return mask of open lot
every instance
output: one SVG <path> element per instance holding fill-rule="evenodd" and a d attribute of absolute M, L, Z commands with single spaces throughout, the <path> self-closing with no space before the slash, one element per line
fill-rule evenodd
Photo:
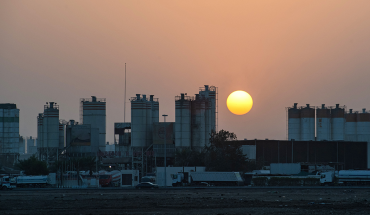
<path fill-rule="evenodd" d="M 220 189 L 216 188 L 196 189 L 164 189 L 146 190 L 124 189 L 85 189 L 73 190 L 51 189 L 19 189 L 11 191 L 0 191 L 0 214 L 370 214 L 370 187 L 358 188 L 345 187 L 341 188 L 326 187 L 322 188 L 299 188 L 226 188 Z"/>

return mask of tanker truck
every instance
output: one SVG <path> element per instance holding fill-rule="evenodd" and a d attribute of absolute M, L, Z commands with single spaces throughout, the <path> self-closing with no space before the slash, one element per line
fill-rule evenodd
<path fill-rule="evenodd" d="M 320 173 L 321 177 L 320 178 L 320 184 L 323 185 L 332 185 L 336 183 L 340 185 L 370 185 L 370 170 L 341 170 L 338 172 L 330 171 L 328 172 L 324 172 Z"/>
<path fill-rule="evenodd" d="M 16 186 L 15 178 L 8 176 L 2 176 L 4 177 L 0 178 L 0 189 L 5 190 L 9 189 L 11 190 L 17 187 Z"/>
<path fill-rule="evenodd" d="M 244 182 L 239 172 L 193 172 L 187 173 L 179 172 L 179 173 L 171 175 L 172 179 L 172 186 L 227 186 L 241 186 L 245 183 Z"/>

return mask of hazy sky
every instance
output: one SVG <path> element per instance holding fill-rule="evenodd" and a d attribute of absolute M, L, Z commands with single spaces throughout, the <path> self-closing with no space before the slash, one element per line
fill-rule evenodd
<path fill-rule="evenodd" d="M 107 99 L 107 141 L 113 141 L 113 122 L 123 122 L 124 92 L 124 64 L 127 63 L 127 97 L 133 97 L 136 93 L 154 95 L 159 98 L 160 114 L 169 114 L 168 121 L 175 121 L 175 96 L 181 93 L 195 94 L 205 84 L 218 86 L 219 128 L 235 132 L 238 138 L 286 139 L 286 108 L 294 103 L 332 106 L 339 103 L 353 109 L 370 108 L 369 82 L 370 78 L 370 0 L 298 1 L 263 1 L 259 0 L 227 1 L 189 1 L 141 1 L 137 0 L 127 1 L 12 1 L 0 0 L 0 103 L 16 103 L 20 111 L 20 134 L 24 136 L 37 136 L 37 114 L 42 112 L 45 102 L 55 101 L 60 105 L 60 119 L 79 119 L 79 99 L 94 96 Z M 226 103 L 227 95 L 236 90 L 245 90 L 254 98 L 254 106 L 248 114 L 241 116 L 234 115 L 227 110 Z M 130 120 L 130 104 L 127 98 L 126 122 Z"/>

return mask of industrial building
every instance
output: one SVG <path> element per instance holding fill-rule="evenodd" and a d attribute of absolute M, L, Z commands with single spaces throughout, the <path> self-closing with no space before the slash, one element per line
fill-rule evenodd
<path fill-rule="evenodd" d="M 355 112 L 351 109 L 347 112 L 346 110 L 346 106 L 341 106 L 337 104 L 333 107 L 326 107 L 324 103 L 319 107 L 315 107 L 308 104 L 306 106 L 298 107 L 296 102 L 292 107 L 287 107 L 288 125 L 288 140 L 303 141 L 350 141 L 367 142 L 367 156 L 370 157 L 370 113 L 364 109 Z M 367 160 L 367 168 L 370 168 L 370 160 Z"/>
<path fill-rule="evenodd" d="M 284 140 L 239 140 L 237 141 L 230 141 L 234 144 L 239 144 L 243 148 L 247 146 L 250 148 L 249 153 L 245 153 L 249 159 L 251 159 L 261 163 L 265 166 L 270 166 L 271 163 L 300 163 L 306 165 L 330 165 L 335 166 L 336 169 L 342 169 L 346 170 L 351 169 L 367 169 L 368 156 L 367 152 L 368 148 L 367 142 L 339 141 L 306 141 Z M 256 148 L 254 153 L 252 148 Z"/>
<path fill-rule="evenodd" d="M 84 124 L 80 125 L 73 120 L 69 120 L 71 121 L 66 125 L 66 141 L 67 145 L 66 147 L 66 151 L 69 157 L 75 157 L 96 156 L 96 154 L 99 150 L 100 146 L 99 144 L 100 138 L 99 140 L 100 133 L 99 128 L 93 127 L 89 124 Z"/>
<path fill-rule="evenodd" d="M 19 108 L 18 110 L 16 104 L 8 103 L 2 103 L 4 104 L 0 104 L 0 154 L 18 153 L 19 136 Z"/>
<path fill-rule="evenodd" d="M 153 171 L 154 166 L 164 166 L 164 156 L 168 165 L 173 165 L 175 153 L 176 150 L 180 150 L 184 148 L 189 148 L 192 150 L 201 150 L 209 141 L 211 131 L 217 129 L 217 87 L 206 85 L 198 90 L 200 92 L 193 97 L 187 96 L 186 92 L 175 97 L 175 122 L 159 122 L 159 103 L 158 98 L 154 98 L 154 94 L 149 96 L 138 94 L 130 99 L 131 103 L 131 123 L 115 123 L 115 133 L 116 152 L 119 151 L 122 158 L 119 165 L 129 168 L 130 164 L 134 166 L 132 168 L 140 170 L 141 174 Z M 118 162 L 117 158 L 112 158 L 111 165 L 118 165 L 112 161 Z M 109 160 L 105 160 L 108 166 Z"/>

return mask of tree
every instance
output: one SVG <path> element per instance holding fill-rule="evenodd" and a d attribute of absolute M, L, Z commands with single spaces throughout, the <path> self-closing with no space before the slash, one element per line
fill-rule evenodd
<path fill-rule="evenodd" d="M 180 150 L 176 150 L 175 156 L 176 160 L 175 162 L 175 166 L 204 166 L 204 152 L 200 152 L 195 150 L 191 150 L 190 148 L 184 148 Z"/>
<path fill-rule="evenodd" d="M 36 156 L 34 155 L 29 158 L 30 159 L 23 160 L 19 160 L 19 161 L 16 165 L 17 168 L 21 170 L 23 170 L 26 175 L 48 175 L 49 173 L 47 166 L 47 162 L 38 160 Z"/>
<path fill-rule="evenodd" d="M 205 159 L 205 166 L 208 171 L 246 171 L 248 167 L 249 162 L 246 156 L 242 153 L 241 146 L 238 142 L 235 141 L 237 138 L 235 134 L 231 132 L 223 130 L 221 130 L 218 132 L 212 131 L 210 139 L 210 144 L 204 147 Z"/>

